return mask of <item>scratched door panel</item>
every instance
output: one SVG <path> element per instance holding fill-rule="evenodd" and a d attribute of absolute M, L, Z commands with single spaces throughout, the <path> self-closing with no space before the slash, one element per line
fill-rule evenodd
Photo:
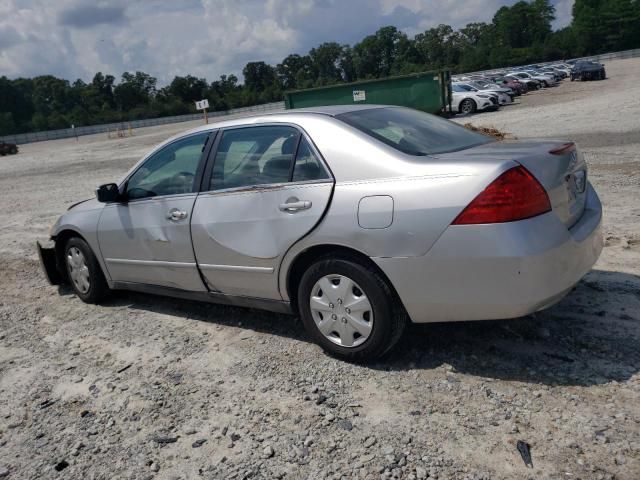
<path fill-rule="evenodd" d="M 199 266 L 211 289 L 229 294 L 275 299 L 281 299 L 278 282 L 278 270 L 283 256 L 291 246 L 310 231 L 320 220 L 327 207 L 333 187 L 333 181 L 328 179 L 320 183 L 302 184 L 286 184 L 274 188 L 255 191 L 225 192 L 210 192 L 199 195 L 193 211 L 192 226 L 193 244 Z M 286 210 L 286 205 L 295 205 L 295 201 L 301 204 L 299 209 Z"/>
<path fill-rule="evenodd" d="M 106 206 L 99 222 L 99 238 L 100 248 L 112 280 L 159 285 L 189 290 L 202 291 L 206 290 L 197 270 L 190 237 L 190 218 L 196 194 L 157 197 Z"/>

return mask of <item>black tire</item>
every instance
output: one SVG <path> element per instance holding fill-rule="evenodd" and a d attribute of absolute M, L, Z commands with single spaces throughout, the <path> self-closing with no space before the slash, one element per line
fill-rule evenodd
<path fill-rule="evenodd" d="M 10 154 L 17 154 L 17 149 L 14 145 L 10 150 Z"/>
<path fill-rule="evenodd" d="M 475 113 L 477 110 L 477 106 L 475 101 L 471 99 L 467 98 L 460 103 L 459 107 L 459 111 L 460 113 L 469 114 Z M 467 111 L 465 111 L 465 105 L 468 107 Z"/>
<path fill-rule="evenodd" d="M 72 237 L 66 243 L 64 249 L 64 261 L 69 283 L 74 290 L 76 294 L 83 302 L 95 304 L 100 302 L 108 297 L 111 292 L 106 281 L 98 261 L 88 244 L 82 239 L 78 237 Z M 76 249 L 80 251 L 84 257 L 84 262 L 88 270 L 88 288 L 85 292 L 79 284 L 75 282 L 72 273 L 72 268 L 69 258 L 72 249 Z"/>
<path fill-rule="evenodd" d="M 298 309 L 305 328 L 312 339 L 330 354 L 348 361 L 365 361 L 381 357 L 390 351 L 400 339 L 407 321 L 406 313 L 393 292 L 385 280 L 374 268 L 367 266 L 345 257 L 324 257 L 312 264 L 302 276 L 298 290 Z M 328 275 L 341 275 L 347 277 L 356 283 L 370 302 L 373 316 L 373 323 L 371 332 L 363 343 L 357 346 L 347 347 L 336 344 L 326 337 L 318 328 L 311 311 L 310 300 L 314 287 L 319 280 Z"/>

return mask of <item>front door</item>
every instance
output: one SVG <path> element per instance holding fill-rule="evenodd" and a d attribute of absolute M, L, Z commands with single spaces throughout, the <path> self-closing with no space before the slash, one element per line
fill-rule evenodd
<path fill-rule="evenodd" d="M 190 236 L 190 220 L 199 185 L 198 172 L 203 150 L 209 132 L 186 136 L 169 144 L 150 156 L 126 181 L 125 192 L 126 201 L 105 205 L 99 222 L 98 235 L 100 248 L 112 281 L 148 284 L 197 291 L 206 290 L 197 269 Z"/>
<path fill-rule="evenodd" d="M 278 287 L 278 270 L 282 257 L 293 244 L 311 230 L 320 220 L 328 204 L 333 187 L 333 179 L 309 141 L 298 129 L 290 126 L 275 125 L 227 129 L 222 133 L 211 171 L 208 191 L 199 195 L 194 206 L 192 221 L 192 239 L 198 265 L 211 290 L 227 294 L 276 299 L 281 299 Z"/>

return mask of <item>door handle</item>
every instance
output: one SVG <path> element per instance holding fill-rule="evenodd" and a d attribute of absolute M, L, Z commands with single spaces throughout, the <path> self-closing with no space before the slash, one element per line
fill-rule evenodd
<path fill-rule="evenodd" d="M 167 219 L 174 221 L 178 221 L 187 218 L 188 214 L 186 211 L 183 211 L 175 208 L 171 210 L 170 210 L 167 215 Z"/>
<path fill-rule="evenodd" d="M 279 210 L 284 212 L 293 213 L 311 208 L 313 202 L 309 201 L 295 201 L 291 202 L 284 203 L 279 205 Z"/>

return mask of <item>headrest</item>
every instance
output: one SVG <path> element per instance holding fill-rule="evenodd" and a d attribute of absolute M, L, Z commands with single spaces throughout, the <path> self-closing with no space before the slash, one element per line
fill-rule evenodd
<path fill-rule="evenodd" d="M 290 155 L 294 154 L 294 150 L 296 145 L 297 137 L 298 136 L 292 136 L 288 138 L 282 143 L 281 150 L 282 154 L 285 155 Z"/>

